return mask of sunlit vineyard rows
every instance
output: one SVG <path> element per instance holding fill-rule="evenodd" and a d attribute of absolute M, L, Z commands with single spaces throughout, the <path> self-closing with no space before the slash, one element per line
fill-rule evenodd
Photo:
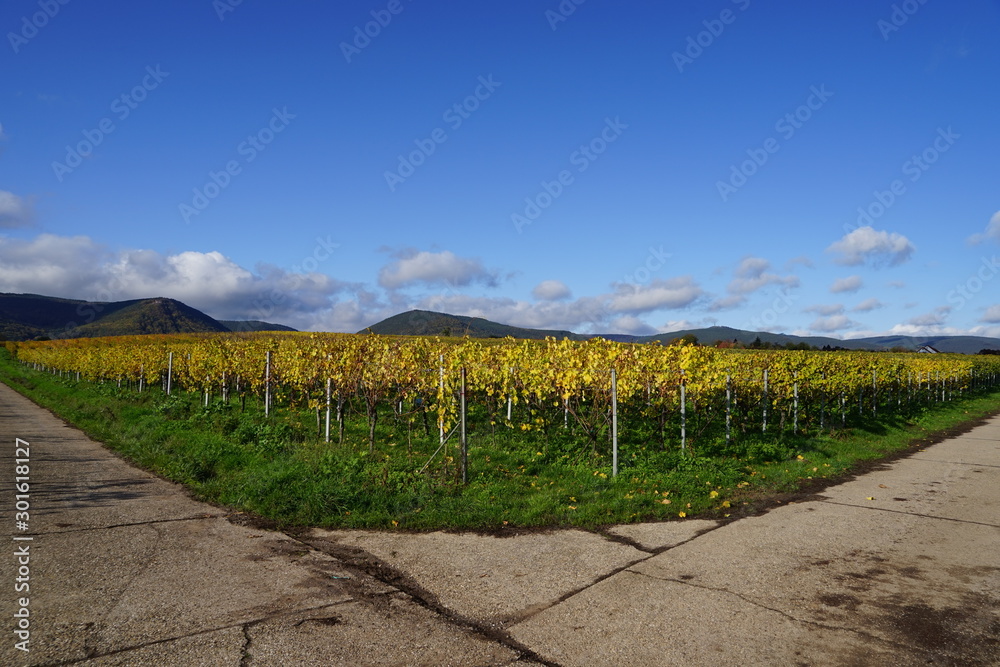
<path fill-rule="evenodd" d="M 368 417 L 373 447 L 379 414 L 429 416 L 436 430 L 450 431 L 459 417 L 461 370 L 465 371 L 465 396 L 492 424 L 523 430 L 573 426 L 585 442 L 603 442 L 610 427 L 613 400 L 624 414 L 623 431 L 639 423 L 665 447 L 712 438 L 734 438 L 745 432 L 796 432 L 833 428 L 934 403 L 995 386 L 1000 376 L 1000 358 L 973 355 L 731 350 L 689 345 L 625 344 L 596 339 L 585 342 L 384 337 L 369 335 L 291 333 L 261 334 L 149 336 L 8 343 L 13 355 L 24 364 L 89 381 L 115 382 L 130 387 L 197 392 L 214 401 L 269 397 L 269 406 L 319 410 L 331 405 L 341 414 L 346 403 Z M 617 391 L 612 395 L 612 370 Z"/>

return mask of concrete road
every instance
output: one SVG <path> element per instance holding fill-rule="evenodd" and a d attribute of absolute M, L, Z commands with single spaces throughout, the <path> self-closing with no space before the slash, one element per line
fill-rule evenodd
<path fill-rule="evenodd" d="M 470 534 L 308 530 L 284 533 L 256 528 L 245 516 L 192 500 L 183 489 L 133 467 L 8 388 L 0 384 L 0 531 L 8 545 L 0 555 L 0 665 L 719 665 L 1000 665 L 1000 418 L 798 503 L 727 524 L 693 521 L 618 527 L 605 532 L 562 530 L 503 538 Z M 28 499 L 16 497 L 17 458 L 28 458 Z M 17 437 L 30 444 L 18 453 Z"/>

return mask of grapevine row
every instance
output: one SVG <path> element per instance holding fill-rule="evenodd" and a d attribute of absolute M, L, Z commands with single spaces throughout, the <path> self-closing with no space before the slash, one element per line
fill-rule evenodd
<path fill-rule="evenodd" d="M 823 427 L 846 423 L 847 416 L 896 411 L 996 385 L 1000 376 L 1000 359 L 981 356 L 832 352 L 728 350 L 707 347 L 622 344 L 599 339 L 583 342 L 549 339 L 543 341 L 416 338 L 314 333 L 261 334 L 205 334 L 79 339 L 7 344 L 15 357 L 24 363 L 89 380 L 126 382 L 143 386 L 164 382 L 169 370 L 171 386 L 208 395 L 270 395 L 276 401 L 317 408 L 326 403 L 328 394 L 360 400 L 369 418 L 373 440 L 379 405 L 409 401 L 434 412 L 441 431 L 452 428 L 458 417 L 458 382 L 465 368 L 467 394 L 489 407 L 491 417 L 502 421 L 514 405 L 531 416 L 520 424 L 521 429 L 545 428 L 557 413 L 572 419 L 594 440 L 607 424 L 611 401 L 611 369 L 616 370 L 616 401 L 638 417 L 660 423 L 660 429 L 676 427 L 679 413 L 684 433 L 724 425 L 729 439 L 733 414 L 741 417 L 738 428 L 795 429 L 809 425 Z"/>

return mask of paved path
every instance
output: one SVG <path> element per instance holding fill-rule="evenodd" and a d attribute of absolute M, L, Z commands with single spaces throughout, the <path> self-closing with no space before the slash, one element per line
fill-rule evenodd
<path fill-rule="evenodd" d="M 0 532 L 8 544 L 0 553 L 0 664 L 9 665 L 702 665 L 1000 665 L 1000 418 L 804 501 L 723 526 L 705 520 L 624 526 L 604 534 L 569 529 L 510 538 L 444 533 L 417 535 L 363 531 L 307 531 L 289 534 L 258 529 L 225 510 L 191 500 L 183 489 L 133 467 L 9 389 L 0 384 Z M 29 529 L 16 529 L 15 437 L 30 442 Z M 27 597 L 28 653 L 16 646 L 21 597 Z"/>

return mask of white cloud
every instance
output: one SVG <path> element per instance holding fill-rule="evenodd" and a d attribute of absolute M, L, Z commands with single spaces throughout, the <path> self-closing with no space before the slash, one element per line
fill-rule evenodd
<path fill-rule="evenodd" d="M 537 299 L 545 301 L 555 301 L 567 299 L 571 296 L 570 290 L 566 284 L 557 280 L 545 280 L 535 286 L 531 294 Z"/>
<path fill-rule="evenodd" d="M 745 295 L 772 284 L 777 284 L 789 287 L 798 287 L 799 279 L 792 275 L 783 277 L 766 271 L 770 268 L 770 262 L 763 258 L 751 257 L 745 257 L 734 272 L 734 278 L 728 286 L 728 291 L 733 294 Z"/>
<path fill-rule="evenodd" d="M 179 300 L 218 319 L 258 319 L 274 321 L 298 328 L 313 328 L 323 312 L 336 305 L 336 294 L 357 288 L 320 273 L 297 273 L 266 266 L 253 273 L 217 252 L 204 253 L 188 251 L 167 256 L 151 250 L 111 251 L 85 236 L 69 237 L 42 234 L 30 242 L 0 237 L 0 292 L 31 293 L 95 301 L 116 301 L 163 296 Z"/>
<path fill-rule="evenodd" d="M 731 295 L 713 300 L 706 309 L 710 312 L 715 312 L 733 309 L 747 303 L 747 297 L 740 295 Z"/>
<path fill-rule="evenodd" d="M 608 333 L 615 333 L 628 334 L 638 336 L 652 335 L 658 333 L 656 329 L 652 327 L 637 317 L 631 315 L 627 315 L 615 319 L 611 321 Z"/>
<path fill-rule="evenodd" d="M 991 239 L 1000 243 L 1000 210 L 993 215 L 984 232 L 969 237 L 968 242 L 975 245 Z"/>
<path fill-rule="evenodd" d="M 931 327 L 938 327 L 943 326 L 946 320 L 945 314 L 941 312 L 933 312 L 914 317 L 907 321 L 906 324 L 924 328 Z"/>
<path fill-rule="evenodd" d="M 852 293 L 858 291 L 863 285 L 862 279 L 857 275 L 853 275 L 845 278 L 837 279 L 830 288 L 831 293 Z"/>
<path fill-rule="evenodd" d="M 808 307 L 802 310 L 805 312 L 814 312 L 822 316 L 838 315 L 844 313 L 844 306 L 841 304 L 830 304 L 828 305 L 817 305 Z"/>
<path fill-rule="evenodd" d="M 0 229 L 7 228 L 7 229 L 27 227 L 33 223 L 34 215 L 33 207 L 31 202 L 8 191 L 0 190 Z"/>
<path fill-rule="evenodd" d="M 851 312 L 869 312 L 878 309 L 883 308 L 885 305 L 877 299 L 873 297 L 865 300 L 853 308 Z"/>
<path fill-rule="evenodd" d="M 1000 323 L 1000 304 L 996 304 L 989 307 L 985 312 L 983 316 L 980 320 L 981 322 L 990 323 Z"/>
<path fill-rule="evenodd" d="M 103 275 L 101 266 L 110 256 L 109 252 L 85 236 L 63 237 L 50 234 L 42 234 L 30 241 L 0 237 L 0 292 L 29 293 L 69 297 L 95 298 L 85 292 L 100 281 Z"/>
<path fill-rule="evenodd" d="M 911 321 L 906 323 L 894 325 L 887 333 L 891 335 L 917 336 L 942 335 L 984 335 L 974 333 L 975 329 L 971 331 L 966 331 L 951 327 L 946 327 L 936 324 L 917 324 Z M 930 320 L 934 318 L 927 318 Z"/>
<path fill-rule="evenodd" d="M 835 315 L 828 317 L 822 317 L 817 319 L 809 325 L 809 330 L 815 332 L 827 333 L 839 331 L 854 327 L 857 324 L 844 315 Z"/>
<path fill-rule="evenodd" d="M 454 287 L 466 286 L 476 282 L 495 287 L 499 281 L 495 274 L 486 270 L 479 260 L 462 258 L 449 251 L 434 252 L 407 250 L 398 254 L 395 260 L 380 270 L 378 281 L 381 286 L 388 289 L 395 289 L 419 283 L 430 285 L 442 285 Z"/>
<path fill-rule="evenodd" d="M 871 227 L 866 226 L 854 230 L 830 246 L 827 251 L 841 255 L 834 261 L 843 265 L 854 266 L 868 263 L 874 266 L 897 265 L 907 261 L 916 249 L 906 237 L 899 234 L 875 230 Z"/>
<path fill-rule="evenodd" d="M 616 291 L 608 300 L 608 307 L 612 312 L 635 314 L 662 309 L 673 309 L 687 306 L 705 294 L 689 275 L 665 280 L 655 280 L 645 285 L 635 285 L 619 283 L 615 285 Z"/>

